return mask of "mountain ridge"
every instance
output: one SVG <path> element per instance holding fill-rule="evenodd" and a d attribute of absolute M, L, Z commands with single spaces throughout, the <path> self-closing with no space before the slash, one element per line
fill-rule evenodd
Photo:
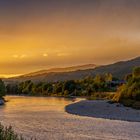
<path fill-rule="evenodd" d="M 84 65 L 80 65 L 68 67 L 53 68 L 42 70 L 38 70 L 40 71 L 33 72 L 19 76 L 17 76 L 17 78 L 20 77 L 18 78 L 24 77 L 28 77 L 33 76 L 40 75 L 48 73 L 63 72 L 70 72 L 80 70 L 92 69 L 98 66 L 94 64 L 86 64 Z"/>
<path fill-rule="evenodd" d="M 6 80 L 11 80 L 20 82 L 19 81 L 31 80 L 36 82 L 40 81 L 53 82 L 69 80 L 74 80 L 81 79 L 87 76 L 94 76 L 98 74 L 101 74 L 110 73 L 114 76 L 121 79 L 125 77 L 124 76 L 132 72 L 133 68 L 136 67 L 140 66 L 140 57 L 138 57 L 133 59 L 125 61 L 121 61 L 111 64 L 107 65 L 99 66 L 93 68 L 85 69 L 78 69 L 74 71 L 66 71 L 60 72 L 62 71 L 56 72 L 42 73 L 42 74 L 30 76 L 18 77 L 10 78 Z M 92 65 L 94 65 L 93 63 Z"/>

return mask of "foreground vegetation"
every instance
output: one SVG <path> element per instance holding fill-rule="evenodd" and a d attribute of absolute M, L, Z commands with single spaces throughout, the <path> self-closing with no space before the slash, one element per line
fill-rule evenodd
<path fill-rule="evenodd" d="M 140 109 L 140 67 L 134 69 L 132 74 L 131 74 L 126 77 L 127 83 L 123 85 L 120 87 L 119 87 L 118 91 L 114 97 L 113 96 L 113 101 L 121 103 L 126 106 L 135 108 L 136 109 Z"/>
<path fill-rule="evenodd" d="M 11 126 L 9 127 L 4 127 L 1 123 L 0 125 L 0 140 L 25 140 L 22 136 L 18 136 L 13 130 Z"/>

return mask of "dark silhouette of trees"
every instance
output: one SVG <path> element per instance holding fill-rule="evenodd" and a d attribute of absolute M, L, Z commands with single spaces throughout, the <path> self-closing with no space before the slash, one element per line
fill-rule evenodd
<path fill-rule="evenodd" d="M 4 95 L 5 97 L 6 91 L 6 90 L 4 82 L 0 79 L 0 97 L 1 99 Z"/>
<path fill-rule="evenodd" d="M 97 92 L 101 92 L 112 91 L 111 87 L 108 84 L 108 82 L 111 82 L 113 78 L 114 77 L 110 74 L 106 74 L 104 75 L 97 75 L 94 77 L 89 76 L 79 80 L 72 80 L 61 82 L 50 83 L 44 82 L 40 82 L 36 83 L 29 80 L 16 84 L 9 84 L 6 86 L 8 95 L 9 94 L 17 94 L 22 95 L 22 94 L 26 95 L 30 95 L 49 96 L 91 96 L 95 93 Z"/>

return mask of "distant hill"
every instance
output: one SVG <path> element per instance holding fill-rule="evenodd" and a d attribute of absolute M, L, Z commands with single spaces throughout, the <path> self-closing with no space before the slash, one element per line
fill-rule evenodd
<path fill-rule="evenodd" d="M 122 78 L 126 75 L 132 73 L 133 68 L 135 67 L 139 67 L 140 65 L 140 57 L 137 57 L 137 58 L 126 61 L 122 61 L 112 64 L 104 66 L 99 67 L 94 69 L 93 72 L 95 74 L 101 74 L 108 73 L 112 73 L 115 77 Z"/>
<path fill-rule="evenodd" d="M 24 75 L 11 78 L 3 79 L 6 83 L 15 82 L 19 82 L 27 80 L 40 81 L 47 81 L 49 82 L 60 81 L 78 78 L 83 77 L 80 73 L 78 74 L 77 72 L 79 71 L 88 70 L 86 69 L 90 70 L 88 69 L 93 69 L 98 66 L 94 64 L 88 64 L 86 65 L 81 65 L 69 67 L 61 68 L 54 68 L 46 70 L 42 70 L 35 72 L 27 74 Z M 76 74 L 76 75 L 74 74 L 71 78 L 71 74 L 76 72 L 77 73 Z M 70 74 L 70 78 L 69 76 Z"/>
<path fill-rule="evenodd" d="M 46 70 L 42 70 L 35 72 L 23 75 L 18 78 L 29 77 L 35 76 L 51 73 L 55 73 L 66 72 L 70 72 L 80 70 L 95 69 L 93 68 L 98 67 L 94 64 L 89 64 L 85 65 L 81 65 L 69 67 L 61 68 L 54 68 Z"/>
<path fill-rule="evenodd" d="M 32 73 L 18 77 L 7 79 L 5 80 L 8 81 L 22 81 L 26 80 L 41 81 L 45 81 L 52 82 L 68 80 L 74 80 L 83 78 L 87 76 L 93 76 L 97 74 L 112 73 L 114 77 L 122 78 L 126 75 L 130 73 L 131 73 L 133 68 L 136 67 L 140 66 L 140 57 L 138 57 L 136 58 L 131 60 L 118 62 L 113 64 L 96 67 L 96 65 L 91 65 L 93 64 L 88 65 L 80 66 L 65 68 L 60 68 L 48 70 L 39 71 L 39 72 Z"/>

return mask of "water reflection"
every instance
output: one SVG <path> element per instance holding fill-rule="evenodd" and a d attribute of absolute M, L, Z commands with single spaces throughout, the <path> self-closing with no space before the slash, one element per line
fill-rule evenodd
<path fill-rule="evenodd" d="M 7 96 L 6 99 L 8 101 L 5 106 L 2 107 L 0 107 L 4 109 L 4 112 L 15 112 L 20 111 L 18 112 L 27 111 L 31 111 L 29 112 L 38 111 L 36 112 L 43 111 L 64 111 L 64 107 L 69 104 L 75 101 L 75 99 L 68 98 L 46 97 L 29 97 L 21 96 L 23 97 L 15 96 Z"/>
<path fill-rule="evenodd" d="M 64 111 L 66 105 L 73 103 L 72 99 L 59 98 L 47 97 L 48 98 L 42 97 L 26 97 L 10 96 L 5 97 L 8 101 L 5 106 L 1 106 L 0 109 L 0 122 L 6 126 L 12 125 L 14 129 L 18 134 L 22 134 L 25 138 L 35 137 L 39 140 L 87 140 L 92 139 L 90 140 L 97 139 L 103 140 L 116 139 L 122 139 L 121 135 L 123 132 L 123 139 L 132 139 L 139 140 L 140 128 L 140 124 L 138 123 L 130 123 L 118 121 L 114 121 L 103 119 L 101 119 L 85 118 L 69 114 L 65 112 Z M 80 99 L 76 99 L 76 101 L 82 100 Z"/>

